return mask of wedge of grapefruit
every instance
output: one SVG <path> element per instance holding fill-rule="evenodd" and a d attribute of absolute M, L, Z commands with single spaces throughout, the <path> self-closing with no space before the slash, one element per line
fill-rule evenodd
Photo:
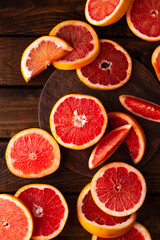
<path fill-rule="evenodd" d="M 136 213 L 133 214 L 125 217 L 114 217 L 109 215 L 104 212 L 95 204 L 91 195 L 90 187 L 89 183 L 81 192 L 78 198 L 77 205 L 77 214 L 79 221 L 84 228 L 90 233 L 100 237 L 117 237 L 122 235 L 126 233 L 131 228 L 135 221 L 136 217 Z"/>
<path fill-rule="evenodd" d="M 90 156 L 88 164 L 90 169 L 92 169 L 96 167 L 101 164 L 111 156 L 120 145 L 123 141 L 129 132 L 132 126 L 131 124 L 127 124 L 114 129 L 104 136 L 95 147 L 92 152 Z"/>
<path fill-rule="evenodd" d="M 92 96 L 80 94 L 69 94 L 61 98 L 54 106 L 51 112 L 50 117 L 50 125 L 51 131 L 56 140 L 63 146 L 69 148 L 78 150 L 87 148 L 94 144 L 98 142 L 103 135 L 107 126 L 108 121 L 108 117 L 104 107 L 100 101 L 96 98 Z"/>
<path fill-rule="evenodd" d="M 160 46 L 158 46 L 155 50 L 152 55 L 151 61 L 153 66 L 158 79 L 159 79 L 160 82 Z"/>
<path fill-rule="evenodd" d="M 128 124 L 132 124 L 132 129 L 131 127 L 130 131 L 124 141 L 126 144 L 129 150 L 130 155 L 134 163 L 136 164 L 140 162 L 144 154 L 146 146 L 146 140 L 145 135 L 141 127 L 135 119 L 129 115 L 121 112 L 111 112 L 108 114 L 109 122 L 113 128 L 116 128 L 123 125 Z"/>
<path fill-rule="evenodd" d="M 144 201 L 146 194 L 146 183 L 144 178 L 142 174 L 135 168 L 125 163 L 121 162 L 114 162 L 106 165 L 99 170 L 93 177 L 91 183 L 91 193 L 94 201 L 99 208 L 103 211 L 110 215 L 120 217 L 127 216 L 135 212 L 140 208 Z"/>
<path fill-rule="evenodd" d="M 156 122 L 160 122 L 160 105 L 154 103 L 134 96 L 128 95 L 121 95 L 119 98 L 120 101 L 123 106 L 129 111 L 138 116 L 146 119 L 149 120 Z"/>
<path fill-rule="evenodd" d="M 14 136 L 12 138 L 9 142 L 6 151 L 6 155 L 5 153 L 7 165 L 10 171 L 17 176 L 25 178 L 38 178 L 43 177 L 52 173 L 57 170 L 60 164 L 60 151 L 59 147 L 57 143 L 50 134 L 45 131 L 41 129 L 35 128 L 30 128 L 32 129 L 27 129 L 18 133 Z"/>
<path fill-rule="evenodd" d="M 67 43 L 61 39 L 56 37 L 50 36 L 44 36 L 37 39 L 28 46 L 24 52 L 22 56 L 21 63 L 21 71 L 24 78 L 27 83 L 31 78 L 33 78 L 34 77 L 47 68 L 47 66 L 51 64 L 53 60 L 57 60 L 69 53 L 71 50 L 72 52 L 72 47 Z"/>
<path fill-rule="evenodd" d="M 44 184 L 31 184 L 23 187 L 18 190 L 15 195 L 17 197 L 24 202 L 29 209 L 32 214 L 33 218 L 34 226 L 33 230 L 32 239 L 39 239 L 37 240 L 43 239 L 48 240 L 46 239 L 51 239 L 55 237 L 61 232 L 65 225 L 66 221 L 68 217 L 68 207 L 66 202 L 62 194 L 54 187 L 50 185 Z"/>
<path fill-rule="evenodd" d="M 17 240 L 30 240 L 31 236 L 32 236 L 33 226 L 33 222 L 32 217 L 29 211 L 20 200 L 19 200 L 15 197 L 8 194 L 0 194 L 0 239 L 3 240 L 8 240 L 12 239 Z"/>
<path fill-rule="evenodd" d="M 99 26 L 106 26 L 114 23 L 118 21 L 126 12 L 130 6 L 132 1 L 133 0 L 110 0 L 106 1 L 102 0 L 87 0 L 85 8 L 85 14 L 86 18 L 91 24 Z"/>
<path fill-rule="evenodd" d="M 97 56 L 99 52 L 100 48 L 99 40 L 97 35 L 93 28 L 88 24 L 84 22 L 76 20 L 68 20 L 70 21 L 65 21 L 60 23 L 53 28 L 50 33 L 50 35 L 56 36 L 68 42 L 73 48 L 73 50 L 67 55 L 63 57 L 59 60 L 58 61 L 54 61 L 53 64 L 56 68 L 64 70 L 69 70 L 79 68 L 84 66 L 92 62 Z"/>
<path fill-rule="evenodd" d="M 104 39 L 100 39 L 100 52 L 96 59 L 90 64 L 77 70 L 77 74 L 81 81 L 89 87 L 94 89 L 101 90 L 112 90 L 120 87 L 126 83 L 129 79 L 131 75 L 132 69 L 132 62 L 130 57 L 126 50 L 123 49 L 120 45 L 113 41 Z"/>

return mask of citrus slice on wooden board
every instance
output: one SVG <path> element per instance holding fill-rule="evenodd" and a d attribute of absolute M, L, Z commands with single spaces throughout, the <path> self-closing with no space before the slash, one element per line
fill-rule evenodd
<path fill-rule="evenodd" d="M 155 50 L 152 55 L 151 61 L 153 66 L 158 79 L 159 79 L 160 82 L 160 46 L 158 46 Z"/>
<path fill-rule="evenodd" d="M 104 39 L 100 39 L 100 52 L 96 59 L 93 62 L 86 66 L 79 69 L 77 69 L 77 74 L 81 81 L 89 87 L 94 89 L 101 90 L 112 90 L 120 87 L 126 83 L 129 79 L 131 75 L 132 69 L 132 61 L 129 55 L 126 50 L 121 47 L 120 45 L 113 41 Z"/>
<path fill-rule="evenodd" d="M 79 221 L 84 228 L 90 233 L 100 237 L 116 237 L 120 236 L 124 234 L 131 228 L 134 223 L 136 219 L 136 213 L 133 214 L 125 217 L 116 217 L 109 215 L 104 212 L 95 204 L 91 195 L 90 187 L 89 183 L 81 192 L 78 198 L 77 205 L 77 214 Z"/>
<path fill-rule="evenodd" d="M 106 165 L 99 170 L 93 177 L 91 183 L 91 192 L 93 199 L 98 207 L 103 211 L 110 215 L 120 217 L 127 216 L 135 212 L 140 208 L 144 201 L 146 194 L 146 184 L 145 180 L 143 176 L 137 169 L 133 167 L 128 164 L 121 162 L 114 162 Z"/>
<path fill-rule="evenodd" d="M 68 43 L 61 39 L 56 37 L 50 36 L 44 36 L 37 39 L 28 46 L 24 52 L 22 56 L 21 63 L 21 71 L 24 78 L 27 83 L 31 78 L 33 78 L 34 77 L 47 68 L 47 66 L 51 64 L 54 60 L 57 60 L 69 53 L 72 49 L 72 48 Z"/>
<path fill-rule="evenodd" d="M 32 236 L 33 226 L 33 222 L 32 217 L 29 211 L 20 200 L 19 200 L 15 197 L 11 195 L 5 194 L 0 194 L 0 239 L 3 240 L 13 239 L 22 240 L 30 240 L 31 236 Z"/>
<path fill-rule="evenodd" d="M 109 122 L 113 128 L 118 128 L 116 127 L 122 126 L 126 124 L 132 124 L 132 129 L 131 127 L 130 131 L 124 141 L 129 149 L 130 155 L 134 163 L 136 164 L 140 162 L 144 154 L 146 146 L 146 140 L 145 135 L 141 127 L 135 119 L 127 114 L 120 112 L 111 112 L 108 114 Z"/>
<path fill-rule="evenodd" d="M 27 129 L 22 131 L 18 133 L 14 136 L 12 138 L 9 142 L 6 151 L 6 155 L 5 153 L 7 165 L 10 171 L 17 176 L 25 178 L 39 178 L 50 174 L 57 170 L 60 164 L 60 151 L 59 147 L 57 143 L 51 135 L 45 131 L 41 129 L 35 128 Z"/>
<path fill-rule="evenodd" d="M 34 225 L 32 239 L 39 239 L 37 240 L 43 239 L 48 240 L 46 239 L 51 239 L 55 237 L 61 232 L 65 225 L 66 221 L 68 217 L 68 207 L 66 202 L 61 192 L 54 187 L 50 185 L 44 184 L 31 184 L 23 187 L 18 190 L 15 195 L 17 197 L 24 202 L 29 209 L 32 214 L 33 218 Z"/>
<path fill-rule="evenodd" d="M 119 126 L 121 127 L 116 128 L 105 135 L 98 143 L 93 150 L 90 156 L 88 166 L 89 164 L 89 168 L 92 169 L 96 167 L 101 164 L 111 156 L 120 145 L 123 141 L 129 132 L 132 126 L 131 124 L 126 124 L 128 125 Z"/>
<path fill-rule="evenodd" d="M 76 20 L 68 20 L 70 21 L 65 21 L 60 23 L 53 28 L 50 33 L 50 35 L 56 36 L 68 42 L 73 48 L 73 50 L 67 55 L 63 57 L 59 60 L 53 62 L 54 67 L 55 67 L 62 70 L 69 70 L 73 69 L 80 68 L 90 63 L 96 58 L 98 54 L 100 49 L 100 45 L 98 37 L 96 33 L 92 27 L 88 24 L 84 22 Z"/>
<path fill-rule="evenodd" d="M 106 1 L 102 0 L 87 0 L 85 8 L 85 14 L 86 18 L 91 24 L 99 26 L 105 26 L 110 25 L 118 21 L 126 12 L 130 6 L 132 1 L 130 0 L 110 0 Z"/>
<path fill-rule="evenodd" d="M 63 96 L 60 100 L 59 98 L 58 102 L 54 106 L 51 112 L 50 117 L 50 125 L 51 131 L 56 140 L 63 146 L 73 149 L 85 149 L 98 142 L 103 135 L 106 129 L 108 121 L 108 117 L 105 109 L 100 101 L 96 98 L 88 95 L 78 94 L 71 94 Z"/>
<path fill-rule="evenodd" d="M 159 41 L 160 39 L 160 23 L 159 25 L 160 19 L 160 4 L 159 0 L 153 0 L 155 1 L 149 0 L 133 0 L 133 2 L 131 6 L 126 15 L 128 25 L 130 29 L 135 35 L 144 40 L 149 41 Z"/>

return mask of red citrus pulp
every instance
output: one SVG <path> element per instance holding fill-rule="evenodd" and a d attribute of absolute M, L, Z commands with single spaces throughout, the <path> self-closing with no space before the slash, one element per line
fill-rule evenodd
<path fill-rule="evenodd" d="M 157 76 L 157 77 L 159 80 L 160 82 L 160 46 L 158 46 L 154 51 L 152 55 L 152 57 L 151 61 Z"/>

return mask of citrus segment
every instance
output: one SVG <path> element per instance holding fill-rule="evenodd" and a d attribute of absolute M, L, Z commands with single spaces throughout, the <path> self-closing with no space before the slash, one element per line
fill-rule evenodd
<path fill-rule="evenodd" d="M 37 178 L 45 176 L 50 174 L 57 170 L 59 166 L 60 162 L 60 150 L 58 145 L 51 135 L 45 131 L 41 129 L 34 128 L 32 129 L 28 129 L 20 132 L 15 135 L 9 142 L 6 151 L 6 159 L 7 165 L 10 171 L 14 174 L 20 177 L 27 178 Z"/>
<path fill-rule="evenodd" d="M 160 82 L 160 46 L 158 46 L 155 50 L 152 55 L 152 57 L 151 61 L 153 66 L 158 79 L 159 79 Z"/>
<path fill-rule="evenodd" d="M 77 70 L 78 77 L 79 77 L 81 81 L 89 87 L 94 89 L 101 90 L 110 90 L 118 88 L 125 84 L 129 79 L 131 75 L 132 67 L 132 63 L 131 59 L 129 55 L 120 45 L 115 42 L 110 40 L 109 40 L 104 39 L 100 40 L 100 52 L 96 59 L 90 64 L 82 68 L 78 69 Z"/>
<path fill-rule="evenodd" d="M 69 70 L 79 68 L 84 66 L 92 62 L 97 56 L 99 52 L 100 48 L 99 40 L 97 35 L 93 28 L 88 24 L 84 22 L 76 20 L 68 20 L 70 21 L 65 21 L 60 23 L 54 27 L 50 33 L 50 35 L 56 36 L 68 42 L 73 48 L 73 50 L 67 55 L 63 57 L 59 60 L 58 61 L 54 61 L 53 64 L 56 68 L 64 70 Z"/>
<path fill-rule="evenodd" d="M 51 112 L 50 117 L 50 125 L 51 131 L 53 135 L 60 144 L 68 148 L 75 149 L 84 149 L 98 142 L 103 135 L 105 131 L 107 125 L 108 119 L 105 109 L 100 101 L 96 98 L 88 95 L 74 94 L 70 94 L 61 98 L 54 106 Z"/>

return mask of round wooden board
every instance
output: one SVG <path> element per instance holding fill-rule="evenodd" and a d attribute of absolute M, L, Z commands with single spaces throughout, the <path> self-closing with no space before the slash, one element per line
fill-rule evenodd
<path fill-rule="evenodd" d="M 39 127 L 51 133 L 49 123 L 49 118 L 52 108 L 59 98 L 67 94 L 75 93 L 91 95 L 97 97 L 103 104 L 107 112 L 116 111 L 125 112 L 131 115 L 139 122 L 145 133 L 147 142 L 146 151 L 141 161 L 137 166 L 139 168 L 149 160 L 151 159 L 154 154 L 158 149 L 160 145 L 160 124 L 143 119 L 134 115 L 133 115 L 123 108 L 119 101 L 119 96 L 123 94 L 128 94 L 143 98 L 154 102 L 159 104 L 160 97 L 160 86 L 158 82 L 146 67 L 135 60 L 133 60 L 133 68 L 132 75 L 130 79 L 125 85 L 118 89 L 111 91 L 100 91 L 94 90 L 89 88 L 81 82 L 77 76 L 76 71 L 67 71 L 55 70 L 46 83 L 42 91 L 39 102 L 38 113 Z M 80 174 L 91 177 L 102 165 L 93 170 L 88 169 L 88 160 L 93 147 L 83 150 L 74 150 L 65 148 L 61 146 L 61 156 L 62 154 L 61 162 L 74 171 Z M 128 162 L 129 164 L 133 164 L 125 144 L 122 143 L 120 147 L 116 151 L 104 164 L 111 161 L 119 161 Z M 107 132 L 111 129 L 108 125 L 106 132 Z"/>

